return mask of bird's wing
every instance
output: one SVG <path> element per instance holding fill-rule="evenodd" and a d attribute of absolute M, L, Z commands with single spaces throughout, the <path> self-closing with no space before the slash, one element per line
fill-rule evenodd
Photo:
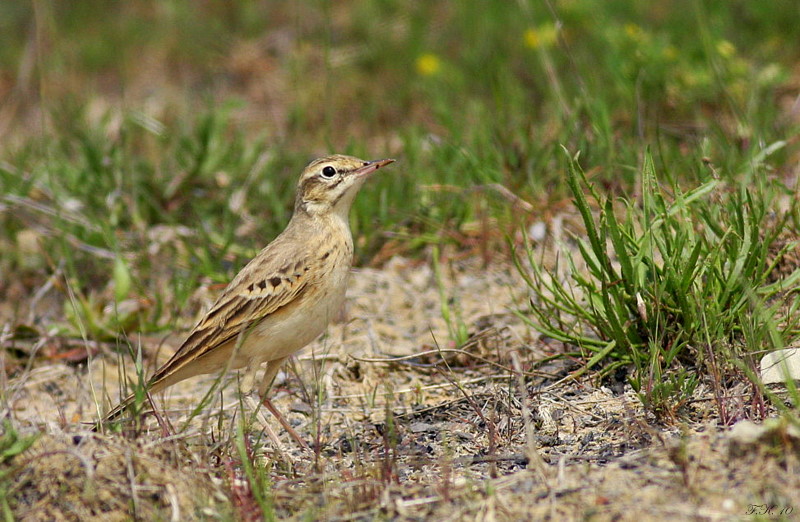
<path fill-rule="evenodd" d="M 301 298 L 308 288 L 314 284 L 311 277 L 311 259 L 307 256 L 287 254 L 275 255 L 280 249 L 271 247 L 278 245 L 271 244 L 257 255 L 232 281 L 205 316 L 201 319 L 172 358 L 155 372 L 150 381 L 151 387 L 187 364 L 198 359 L 218 347 L 234 339 L 241 334 L 246 334 L 249 328 L 271 314 Z"/>

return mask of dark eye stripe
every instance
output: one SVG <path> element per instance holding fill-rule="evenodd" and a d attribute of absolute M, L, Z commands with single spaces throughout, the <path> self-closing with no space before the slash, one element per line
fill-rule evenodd
<path fill-rule="evenodd" d="M 316 175 L 306 179 L 302 182 L 301 191 L 302 193 L 307 194 L 315 185 L 324 186 L 329 190 L 337 186 L 345 180 L 344 175 L 334 179 L 325 178 L 322 176 Z M 346 172 L 342 171 L 339 173 L 343 174 Z"/>

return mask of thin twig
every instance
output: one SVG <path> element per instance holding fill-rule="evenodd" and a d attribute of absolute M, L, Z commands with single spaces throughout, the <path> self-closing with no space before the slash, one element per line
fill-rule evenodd
<path fill-rule="evenodd" d="M 359 362 L 386 364 L 398 363 L 430 355 L 434 355 L 446 353 L 450 353 L 467 356 L 507 372 L 517 372 L 509 367 L 462 349 L 457 349 L 443 348 L 439 350 L 429 350 L 409 355 L 384 358 L 377 358 L 357 357 L 349 354 L 349 357 Z M 545 372 L 522 372 L 522 375 L 529 377 L 536 377 L 555 378 L 555 375 Z M 436 367 L 438 363 L 428 365 L 418 364 L 410 366 L 423 367 Z"/>

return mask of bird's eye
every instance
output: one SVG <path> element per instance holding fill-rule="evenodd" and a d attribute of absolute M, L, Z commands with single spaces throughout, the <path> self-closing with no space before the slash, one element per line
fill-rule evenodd
<path fill-rule="evenodd" d="M 322 171 L 322 176 L 326 178 L 331 178 L 336 175 L 336 170 L 334 167 L 330 166 L 326 166 Z"/>

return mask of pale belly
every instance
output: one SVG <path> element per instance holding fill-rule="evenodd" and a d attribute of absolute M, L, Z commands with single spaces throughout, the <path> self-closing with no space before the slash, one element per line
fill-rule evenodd
<path fill-rule="evenodd" d="M 302 306 L 291 306 L 275 313 L 254 327 L 243 342 L 234 358 L 233 368 L 252 367 L 268 361 L 282 359 L 293 354 L 307 345 L 322 333 L 332 319 L 338 315 L 343 305 L 349 276 L 349 268 L 347 266 L 327 278 L 324 285 L 307 292 Z"/>

